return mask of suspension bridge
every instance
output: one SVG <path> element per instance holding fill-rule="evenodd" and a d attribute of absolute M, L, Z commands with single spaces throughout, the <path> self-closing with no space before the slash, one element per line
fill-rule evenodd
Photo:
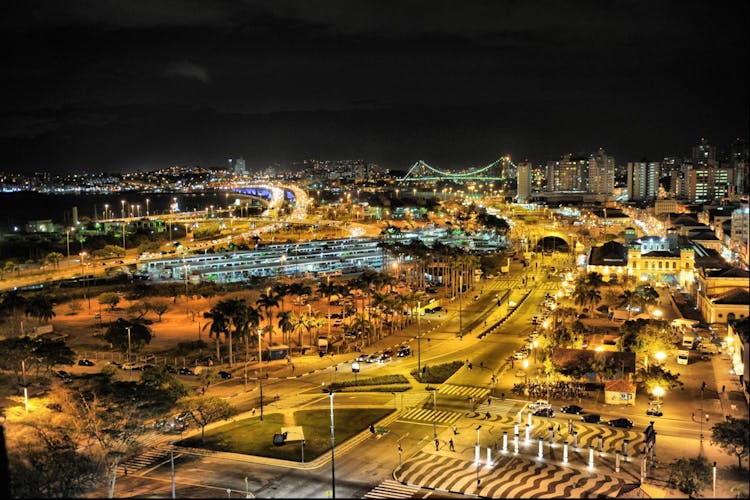
<path fill-rule="evenodd" d="M 449 181 L 457 182 L 476 181 L 498 181 L 502 182 L 514 177 L 518 167 L 510 160 L 510 156 L 506 155 L 494 161 L 487 165 L 472 170 L 460 171 L 456 172 L 452 171 L 446 171 L 433 167 L 421 160 L 414 163 L 404 177 L 398 180 L 402 182 Z"/>

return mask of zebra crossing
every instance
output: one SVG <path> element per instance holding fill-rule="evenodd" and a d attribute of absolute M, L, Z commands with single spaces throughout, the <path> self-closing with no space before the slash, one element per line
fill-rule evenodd
<path fill-rule="evenodd" d="M 130 473 L 137 472 L 167 458 L 172 447 L 168 445 L 164 446 L 159 445 L 164 441 L 165 437 L 163 433 L 158 431 L 149 431 L 141 436 L 139 440 L 142 450 L 139 454 L 129 459 L 118 464 L 117 471 L 118 474 L 124 475 L 126 470 Z"/>
<path fill-rule="evenodd" d="M 433 422 L 444 424 L 452 424 L 462 418 L 463 414 L 461 413 L 449 411 L 431 410 L 415 408 L 410 410 L 409 410 L 399 416 L 398 420 L 424 421 Z"/>
<path fill-rule="evenodd" d="M 118 475 L 125 475 L 126 466 L 128 473 L 136 473 L 155 464 L 164 461 L 169 458 L 170 447 L 161 447 L 157 446 L 146 448 L 139 454 L 118 465 L 117 470 Z"/>
<path fill-rule="evenodd" d="M 593 498 L 614 497 L 619 491 L 624 483 L 621 479 L 607 474 L 600 470 L 577 469 L 552 463 L 513 455 L 505 455 L 498 457 L 491 467 L 477 467 L 473 462 L 449 456 L 420 452 L 397 469 L 394 475 L 398 481 L 432 489 L 489 498 Z"/>
<path fill-rule="evenodd" d="M 415 486 L 404 484 L 390 479 L 383 482 L 364 495 L 363 498 L 383 498 L 387 499 L 394 498 L 411 498 L 420 488 Z"/>
<path fill-rule="evenodd" d="M 489 389 L 477 387 L 446 384 L 442 384 L 438 389 L 437 394 L 461 397 L 470 397 L 475 400 L 480 400 L 486 398 L 490 391 Z"/>

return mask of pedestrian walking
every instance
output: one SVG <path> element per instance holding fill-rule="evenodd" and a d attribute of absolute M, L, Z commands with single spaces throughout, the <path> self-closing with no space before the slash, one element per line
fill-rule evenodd
<path fill-rule="evenodd" d="M 558 434 L 560 434 L 561 430 L 561 426 L 558 422 L 557 429 Z"/>
<path fill-rule="evenodd" d="M 435 444 L 436 451 L 439 451 L 439 440 L 437 439 L 436 438 L 434 442 Z"/>
<path fill-rule="evenodd" d="M 468 363 L 468 369 L 471 370 L 472 368 L 472 363 Z"/>
<path fill-rule="evenodd" d="M 501 400 L 503 400 L 504 402 L 505 398 L 505 393 L 503 393 L 505 392 L 501 393 Z"/>
<path fill-rule="evenodd" d="M 695 421 L 695 413 L 693 412 L 691 416 L 691 420 L 694 421 Z"/>
<path fill-rule="evenodd" d="M 457 435 L 458 431 L 457 433 L 457 428 L 454 424 L 452 427 L 453 434 L 456 435 Z"/>
<path fill-rule="evenodd" d="M 489 411 L 487 411 L 485 415 L 485 420 L 487 420 L 491 418 L 491 415 Z"/>
<path fill-rule="evenodd" d="M 725 385 L 722 385 L 722 393 L 725 393 L 725 389 L 726 389 Z"/>
<path fill-rule="evenodd" d="M 251 413 L 252 416 L 255 416 L 256 410 L 255 408 L 252 408 Z"/>
<path fill-rule="evenodd" d="M 455 451 L 453 439 L 452 441 L 452 437 L 449 441 L 449 447 L 450 451 Z"/>
<path fill-rule="evenodd" d="M 492 400 L 491 397 L 488 397 L 487 404 L 490 405 L 491 405 Z"/>
<path fill-rule="evenodd" d="M 295 370 L 295 367 L 293 363 L 291 365 L 291 370 L 293 374 Z"/>
<path fill-rule="evenodd" d="M 124 472 L 124 476 L 127 476 L 128 474 L 128 469 L 127 464 L 124 464 L 123 466 Z"/>

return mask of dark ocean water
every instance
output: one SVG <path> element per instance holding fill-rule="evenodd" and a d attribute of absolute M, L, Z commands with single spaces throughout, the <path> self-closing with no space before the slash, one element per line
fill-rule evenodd
<path fill-rule="evenodd" d="M 0 193 L 0 230 L 9 231 L 15 226 L 23 227 L 28 221 L 49 219 L 58 224 L 71 224 L 73 207 L 77 207 L 79 220 L 84 216 L 103 218 L 106 203 L 116 218 L 122 215 L 122 200 L 125 201 L 126 211 L 132 205 L 140 205 L 140 209 L 133 208 L 136 215 L 145 216 L 147 204 L 150 215 L 169 212 L 172 199 L 176 198 L 179 209 L 183 211 L 204 210 L 211 205 L 224 208 L 228 202 L 239 196 L 230 194 L 227 198 L 224 192 L 188 194 L 180 193 L 138 193 L 132 192 L 113 195 L 95 194 L 44 194 L 32 192 L 20 192 L 16 193 Z"/>

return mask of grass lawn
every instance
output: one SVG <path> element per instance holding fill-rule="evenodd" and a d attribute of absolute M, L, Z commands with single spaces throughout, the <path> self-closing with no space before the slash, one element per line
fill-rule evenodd
<path fill-rule="evenodd" d="M 176 442 L 175 445 L 275 458 L 301 462 L 301 447 L 299 442 L 289 442 L 281 446 L 274 446 L 273 441 L 274 434 L 280 431 L 282 426 L 293 425 L 302 426 L 305 439 L 305 462 L 311 461 L 325 452 L 330 452 L 330 411 L 326 409 L 296 411 L 293 415 L 295 423 L 285 423 L 281 413 L 265 414 L 262 423 L 259 416 L 229 423 L 206 432 L 204 444 L 199 435 Z M 335 442 L 338 445 L 390 414 L 392 409 L 367 408 L 334 410 Z"/>

